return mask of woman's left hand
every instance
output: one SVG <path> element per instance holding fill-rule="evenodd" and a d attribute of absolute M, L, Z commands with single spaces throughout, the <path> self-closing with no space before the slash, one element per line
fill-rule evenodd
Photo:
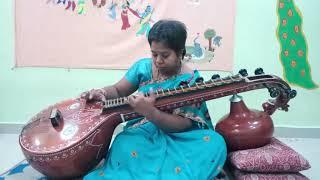
<path fill-rule="evenodd" d="M 156 97 L 154 93 L 150 93 L 150 96 L 144 96 L 144 94 L 140 93 L 136 95 L 129 96 L 128 102 L 135 112 L 139 113 L 144 116 L 146 117 L 150 117 L 150 116 L 154 110 L 156 110 L 155 106 L 155 101 Z"/>

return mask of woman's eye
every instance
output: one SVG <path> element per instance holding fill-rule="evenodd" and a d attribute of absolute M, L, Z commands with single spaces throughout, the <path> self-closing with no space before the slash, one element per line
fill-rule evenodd
<path fill-rule="evenodd" d="M 168 58 L 168 55 L 163 55 L 162 58 L 164 59 Z"/>

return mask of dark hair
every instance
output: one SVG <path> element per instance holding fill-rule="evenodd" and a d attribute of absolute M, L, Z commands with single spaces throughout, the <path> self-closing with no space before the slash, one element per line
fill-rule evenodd
<path fill-rule="evenodd" d="M 187 36 L 187 33 L 185 24 L 179 21 L 173 20 L 161 20 L 157 22 L 156 22 L 150 30 L 148 36 L 148 40 L 150 47 L 153 41 L 164 43 L 168 48 L 174 50 L 177 55 L 182 54 L 182 59 L 183 59 L 186 52 L 185 47 L 186 40 Z"/>

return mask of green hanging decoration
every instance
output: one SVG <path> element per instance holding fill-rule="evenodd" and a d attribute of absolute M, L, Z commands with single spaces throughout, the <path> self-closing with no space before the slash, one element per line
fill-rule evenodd
<path fill-rule="evenodd" d="M 311 68 L 308 61 L 308 49 L 306 39 L 304 34 L 302 30 L 302 15 L 298 8 L 294 4 L 293 0 L 278 0 L 277 5 L 278 22 L 277 33 L 277 37 L 280 43 L 280 59 L 284 69 L 284 77 L 289 83 L 308 89 L 314 89 L 319 87 L 313 82 L 311 75 Z"/>

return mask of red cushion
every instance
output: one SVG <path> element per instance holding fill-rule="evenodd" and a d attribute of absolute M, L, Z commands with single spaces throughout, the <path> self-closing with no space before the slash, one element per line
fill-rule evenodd
<path fill-rule="evenodd" d="M 266 172 L 270 173 L 279 172 L 297 172 L 308 169 L 310 168 L 310 164 L 304 157 L 288 146 L 277 139 L 272 137 L 270 144 L 264 146 L 259 148 L 235 151 L 228 154 L 228 158 L 231 165 L 243 171 L 254 172 L 262 172 L 266 173 Z"/>
<path fill-rule="evenodd" d="M 264 173 L 266 174 L 260 173 L 249 173 L 243 172 L 239 170 L 235 170 L 234 172 L 233 170 L 233 176 L 234 176 L 236 180 L 309 180 L 308 178 L 303 175 L 299 173 L 273 173 L 275 174 L 269 173 Z"/>

